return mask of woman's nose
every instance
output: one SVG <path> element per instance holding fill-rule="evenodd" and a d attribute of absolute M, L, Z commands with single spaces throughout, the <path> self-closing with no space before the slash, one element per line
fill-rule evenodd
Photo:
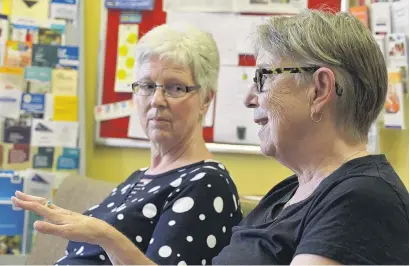
<path fill-rule="evenodd" d="M 153 107 L 157 107 L 166 106 L 166 98 L 165 93 L 162 87 L 157 87 L 154 92 L 151 99 L 151 104 Z"/>
<path fill-rule="evenodd" d="M 245 97 L 244 100 L 244 105 L 248 108 L 255 108 L 259 106 L 258 101 L 258 99 L 256 85 L 257 84 L 253 83 L 248 87 L 248 92 Z"/>

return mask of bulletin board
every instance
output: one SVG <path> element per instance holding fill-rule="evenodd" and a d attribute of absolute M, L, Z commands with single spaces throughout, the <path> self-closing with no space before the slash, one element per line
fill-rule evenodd
<path fill-rule="evenodd" d="M 102 0 L 101 13 L 99 59 L 98 64 L 97 101 L 97 105 L 107 104 L 124 101 L 132 99 L 132 93 L 117 92 L 114 90 L 115 82 L 119 28 L 121 11 L 117 9 L 107 9 L 104 0 Z M 149 148 L 150 144 L 148 140 L 128 138 L 128 126 L 130 121 L 130 117 L 123 117 L 114 119 L 96 122 L 95 141 L 97 145 L 120 147 Z M 213 138 L 214 132 L 212 127 L 204 127 L 203 134 L 205 140 L 208 148 L 211 152 L 234 153 L 255 154 L 260 154 L 260 147 L 256 145 L 230 144 L 222 143 L 214 143 Z M 147 11 L 140 11 L 141 17 L 138 34 L 139 38 L 156 26 L 166 23 L 167 14 L 163 9 L 163 2 L 168 0 L 154 0 L 153 10 Z M 340 10 L 340 0 L 308 0 L 308 8 L 318 8 L 325 5 L 335 10 Z M 242 55 L 238 55 L 239 66 L 255 66 L 255 60 L 252 55 Z M 245 15 L 269 15 L 258 12 L 253 14 L 248 13 Z M 287 12 L 280 12 L 282 14 Z"/>

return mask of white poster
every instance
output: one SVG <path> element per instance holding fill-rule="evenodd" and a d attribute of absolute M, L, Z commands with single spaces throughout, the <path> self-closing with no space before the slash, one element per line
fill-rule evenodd
<path fill-rule="evenodd" d="M 115 82 L 115 86 L 114 91 L 119 92 L 133 92 L 130 85 L 135 81 L 134 76 L 135 49 L 138 39 L 139 28 L 138 24 L 120 24 L 119 26 L 117 56 L 116 71 Z"/>
<path fill-rule="evenodd" d="M 222 13 L 197 13 L 167 12 L 167 23 L 169 24 L 182 22 L 191 24 L 202 30 L 209 32 L 215 40 L 220 58 L 220 65 L 238 65 L 239 59 L 236 47 L 237 32 L 236 29 L 236 17 L 234 14 Z"/>
<path fill-rule="evenodd" d="M 78 3 L 77 0 L 67 0 L 63 1 L 59 0 L 51 0 L 50 13 L 50 17 L 54 19 L 63 19 L 75 22 L 77 18 L 78 7 Z"/>
<path fill-rule="evenodd" d="M 385 127 L 405 129 L 404 100 L 404 95 L 401 73 L 400 69 L 394 68 L 396 69 L 390 68 L 388 70 L 388 90 L 386 99 L 384 107 L 384 123 Z"/>
<path fill-rule="evenodd" d="M 242 144 L 250 144 L 259 145 L 260 143 L 258 133 L 260 126 L 254 123 L 254 110 L 246 107 L 243 102 L 245 97 L 248 92 L 248 88 L 251 83 L 254 75 L 255 69 L 254 67 L 244 67 L 225 66 L 221 67 L 216 104 L 216 112 L 214 128 L 214 142 L 219 143 Z"/>
<path fill-rule="evenodd" d="M 386 2 L 377 2 L 371 4 L 371 25 L 372 33 L 375 34 L 387 34 L 391 32 L 391 22 L 390 3 Z"/>
<path fill-rule="evenodd" d="M 140 123 L 137 109 L 135 108 L 131 114 L 130 117 L 128 129 L 128 137 L 133 138 L 144 139 L 148 139 L 145 133 L 143 128 L 141 127 Z M 133 93 L 133 101 L 135 104 L 135 100 L 134 98 L 137 97 L 139 97 L 134 94 Z"/>
<path fill-rule="evenodd" d="M 203 120 L 203 126 L 206 127 L 212 127 L 214 123 L 215 109 L 215 103 L 216 99 L 214 99 L 211 103 L 205 116 Z"/>
<path fill-rule="evenodd" d="M 20 112 L 20 108 L 22 95 L 22 91 L 17 89 L 8 89 L 4 90 L 0 89 L 0 117 L 12 118 L 16 119 L 19 118 Z"/>
<path fill-rule="evenodd" d="M 403 0 L 399 1 L 393 2 L 391 7 L 392 9 L 392 32 L 397 33 L 409 33 L 409 1 L 407 0 Z"/>

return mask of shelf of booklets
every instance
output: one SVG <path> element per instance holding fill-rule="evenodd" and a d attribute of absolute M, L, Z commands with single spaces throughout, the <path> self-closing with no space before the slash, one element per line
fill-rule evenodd
<path fill-rule="evenodd" d="M 24 0 L 10 0 L 11 7 L 7 15 L 0 14 L 0 99 L 0 109 L 0 177 L 0 265 L 22 265 L 26 263 L 26 257 L 35 241 L 35 233 L 32 226 L 34 221 L 41 218 L 33 214 L 13 207 L 10 198 L 17 189 L 34 195 L 52 199 L 59 185 L 65 177 L 73 174 L 85 176 L 85 108 L 83 35 L 84 1 L 68 1 L 63 5 L 57 0 L 38 0 L 34 5 L 27 5 Z M 37 143 L 32 132 L 40 128 L 58 132 L 56 124 L 71 124 L 76 124 L 74 136 L 65 143 L 58 137 L 70 135 L 62 129 L 60 135 L 56 134 L 55 139 L 43 145 Z M 18 100 L 16 117 L 9 116 L 14 111 L 4 107 L 8 99 Z M 69 77 L 72 81 L 64 87 L 59 78 Z M 15 122 L 7 125 L 6 118 L 10 121 L 31 121 L 24 125 Z M 7 79 L 4 74 L 16 74 L 18 78 Z M 11 133 L 21 136 L 20 141 L 13 138 Z M 15 129 L 21 126 L 24 130 L 17 134 Z M 0 3 L 0 13 L 4 11 L 4 5 Z M 52 106 L 47 106 L 48 102 L 54 102 Z M 18 89 L 20 94 L 13 95 Z M 56 146 L 49 143 L 61 143 Z M 7 233 L 4 228 L 11 228 Z M 65 89 L 67 93 L 60 93 Z M 3 254 L 7 252 L 15 255 Z M 16 5 L 20 8 L 13 9 Z"/>

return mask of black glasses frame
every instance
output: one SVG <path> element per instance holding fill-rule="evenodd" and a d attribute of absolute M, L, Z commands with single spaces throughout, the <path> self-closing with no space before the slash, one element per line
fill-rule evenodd
<path fill-rule="evenodd" d="M 148 84 L 151 85 L 155 85 L 155 89 L 152 90 L 152 93 L 145 95 L 138 94 L 139 88 L 139 86 L 143 85 L 147 85 L 147 83 L 135 82 L 131 84 L 132 91 L 137 95 L 146 96 L 150 96 L 154 94 L 157 88 L 162 88 L 167 85 Z M 178 98 L 182 97 L 186 95 L 186 93 L 189 93 L 197 89 L 201 88 L 201 86 L 200 85 L 188 86 L 179 84 L 175 84 L 185 89 L 185 94 L 181 96 L 177 97 L 168 94 L 166 90 L 165 91 L 165 95 L 174 98 Z"/>
<path fill-rule="evenodd" d="M 258 93 L 262 93 L 262 91 L 265 79 L 264 80 L 264 75 L 280 74 L 285 73 L 295 73 L 312 72 L 312 73 L 319 69 L 321 67 L 287 67 L 283 68 L 278 68 L 268 69 L 260 68 L 256 69 L 255 74 L 255 78 L 254 76 L 253 80 L 257 86 L 257 89 Z M 343 91 L 336 83 L 336 95 L 341 96 L 343 92 Z"/>

